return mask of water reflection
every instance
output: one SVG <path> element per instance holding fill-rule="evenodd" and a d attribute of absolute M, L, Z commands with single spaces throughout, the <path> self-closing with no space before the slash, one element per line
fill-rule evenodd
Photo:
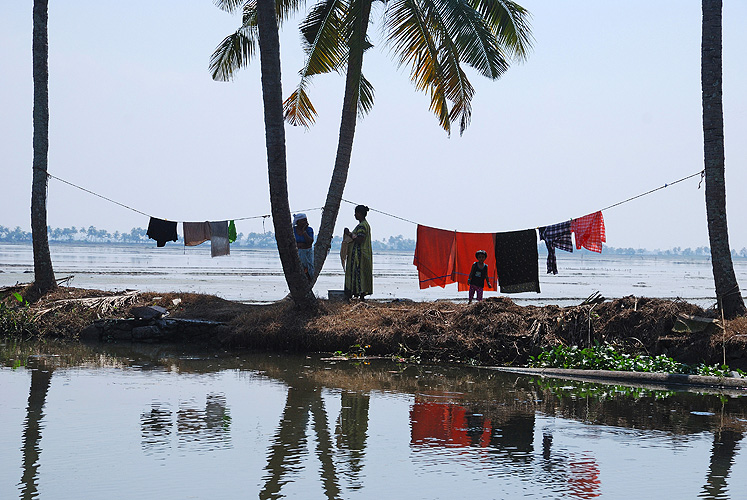
<path fill-rule="evenodd" d="M 492 427 L 489 420 L 485 420 L 483 415 L 470 412 L 465 408 L 454 403 L 446 401 L 431 401 L 420 395 L 415 400 L 410 413 L 411 431 L 411 442 L 418 450 L 418 445 L 434 447 L 447 446 L 474 446 L 485 447 L 491 444 Z"/>
<path fill-rule="evenodd" d="M 0 458 L 0 470 L 18 470 L 20 498 L 39 498 L 40 484 L 54 489 L 66 474 L 59 462 L 62 425 L 45 425 L 46 413 L 62 420 L 71 418 L 64 412 L 44 410 L 50 394 L 55 394 L 53 410 L 62 399 L 78 404 L 75 387 L 98 377 L 107 380 L 124 372 L 128 375 L 114 384 L 104 382 L 108 391 L 117 391 L 115 408 L 102 408 L 101 418 L 89 419 L 92 437 L 135 426 L 137 454 L 122 456 L 115 462 L 125 476 L 135 466 L 139 484 L 157 488 L 164 477 L 148 469 L 154 462 L 169 468 L 169 475 L 190 486 L 164 498 L 233 498 L 239 496 L 273 499 L 296 496 L 339 499 L 362 495 L 392 497 L 405 491 L 414 498 L 469 496 L 476 498 L 549 498 L 594 499 L 609 491 L 602 487 L 636 488 L 628 497 L 639 497 L 669 479 L 679 496 L 719 499 L 732 497 L 747 485 L 736 467 L 746 467 L 739 448 L 747 428 L 747 403 L 744 398 L 654 391 L 526 377 L 450 367 L 401 366 L 386 362 L 375 365 L 356 365 L 288 356 L 173 353 L 153 346 L 117 352 L 116 348 L 51 357 L 47 347 L 0 356 L 4 366 L 14 366 L 21 355 L 31 381 L 22 429 L 10 427 L 0 411 L 0 427 L 23 435 L 20 459 Z M 102 458 L 88 455 L 72 470 L 98 478 L 107 487 L 80 491 L 83 497 L 106 497 L 113 484 L 88 466 Z M 213 463 L 228 480 L 204 486 L 211 492 L 200 492 L 192 476 Z M 246 397 L 247 389 L 269 383 L 278 396 L 271 402 Z M 86 380 L 71 378 L 70 366 L 85 366 Z M 121 497 L 138 497 L 137 492 L 124 488 Z M 53 373 L 66 383 L 51 384 Z M 312 483 L 319 493 L 305 491 Z M 275 410 L 263 412 L 259 409 L 274 405 Z M 635 485 L 625 478 L 636 476 Z"/>
<path fill-rule="evenodd" d="M 52 378 L 53 369 L 45 364 L 44 359 L 31 359 L 27 367 L 31 372 L 31 381 L 26 416 L 23 433 L 23 456 L 21 485 L 21 498 L 25 500 L 38 497 L 38 472 L 41 449 L 40 444 L 45 402 Z"/>
<path fill-rule="evenodd" d="M 359 479 L 364 463 L 368 427 L 370 396 L 366 393 L 343 391 L 341 395 L 341 408 L 335 431 L 337 442 L 337 448 L 343 456 L 342 464 L 343 468 L 342 474 L 348 479 L 350 489 L 359 489 L 363 486 Z"/>
<path fill-rule="evenodd" d="M 340 489 L 332 457 L 332 444 L 320 388 L 316 388 L 306 383 L 296 382 L 288 388 L 286 404 L 280 423 L 269 450 L 267 464 L 265 468 L 264 485 L 259 494 L 259 499 L 271 499 L 282 498 L 281 490 L 284 485 L 293 479 L 293 474 L 299 472 L 303 459 L 309 452 L 308 448 L 307 429 L 310 413 L 313 417 L 313 430 L 315 434 L 317 445 L 316 455 L 321 463 L 321 477 L 325 496 L 329 499 L 340 499 Z"/>
<path fill-rule="evenodd" d="M 231 419 L 224 394 L 208 393 L 203 409 L 194 401 L 180 401 L 178 410 L 174 412 L 167 403 L 154 401 L 151 405 L 151 409 L 141 414 L 142 448 L 147 453 L 162 453 L 170 450 L 172 446 L 172 434 L 177 436 L 177 446 L 181 449 L 190 448 L 205 452 L 230 447 L 230 433 Z"/>
<path fill-rule="evenodd" d="M 714 434 L 709 466 L 706 482 L 700 498 L 721 499 L 729 498 L 727 492 L 727 478 L 734 463 L 738 445 L 744 435 L 744 428 L 727 428 L 718 429 Z"/>

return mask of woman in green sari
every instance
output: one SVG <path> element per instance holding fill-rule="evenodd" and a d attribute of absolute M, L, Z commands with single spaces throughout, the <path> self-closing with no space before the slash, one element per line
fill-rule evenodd
<path fill-rule="evenodd" d="M 369 210 L 367 206 L 359 205 L 355 209 L 355 217 L 359 222 L 352 232 L 347 228 L 343 229 L 345 236 L 351 239 L 348 249 L 347 261 L 345 269 L 345 284 L 344 289 L 346 297 L 359 297 L 362 301 L 365 295 L 371 295 L 373 291 L 373 263 L 370 226 L 366 220 L 366 216 Z"/>

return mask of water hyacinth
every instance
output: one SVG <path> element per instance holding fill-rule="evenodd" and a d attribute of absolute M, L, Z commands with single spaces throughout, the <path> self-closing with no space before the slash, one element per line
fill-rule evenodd
<path fill-rule="evenodd" d="M 678 362 L 665 355 L 651 356 L 625 353 L 617 351 L 611 344 L 604 344 L 581 349 L 577 346 L 557 346 L 550 350 L 545 351 L 536 356 L 530 356 L 529 367 L 622 371 L 670 373 L 727 377 L 732 377 L 732 372 L 727 365 L 690 365 Z M 742 371 L 736 370 L 741 375 Z"/>

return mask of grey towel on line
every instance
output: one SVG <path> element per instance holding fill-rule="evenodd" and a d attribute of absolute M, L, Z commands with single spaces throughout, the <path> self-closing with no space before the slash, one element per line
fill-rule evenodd
<path fill-rule="evenodd" d="M 183 226 L 185 246 L 196 246 L 208 240 L 211 240 L 211 257 L 230 255 L 230 247 L 228 227 L 228 221 L 220 221 L 218 222 L 184 222 Z"/>
<path fill-rule="evenodd" d="M 228 229 L 228 221 L 221 221 L 219 222 L 210 222 L 209 224 L 211 245 L 211 257 L 230 255 L 230 247 Z"/>
<path fill-rule="evenodd" d="M 208 222 L 183 222 L 184 242 L 185 246 L 196 246 L 210 239 L 210 226 Z"/>

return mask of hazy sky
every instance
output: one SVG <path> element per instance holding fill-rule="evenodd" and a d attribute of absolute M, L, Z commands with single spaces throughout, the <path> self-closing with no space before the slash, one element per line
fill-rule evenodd
<path fill-rule="evenodd" d="M 345 198 L 429 226 L 473 232 L 516 230 L 559 222 L 586 214 L 703 169 L 700 72 L 701 2 L 694 0 L 645 0 L 624 2 L 529 0 L 521 2 L 531 13 L 535 48 L 525 63 L 513 66 L 501 80 L 491 81 L 470 72 L 475 89 L 472 124 L 461 138 L 457 131 L 448 138 L 428 108 L 428 97 L 413 88 L 406 68 L 398 69 L 379 34 L 383 10 L 379 3 L 371 16 L 374 48 L 365 55 L 364 73 L 376 89 L 374 110 L 358 124 Z M 222 38 L 237 28 L 241 19 L 218 10 L 210 0 L 51 1 L 49 16 L 50 116 L 49 172 L 153 216 L 182 221 L 223 220 L 270 213 L 258 59 L 231 83 L 212 82 L 207 68 L 210 55 Z M 3 172 L 0 199 L 0 225 L 29 229 L 32 135 L 31 0 L 0 3 L 0 156 Z M 708 245 L 703 191 L 695 178 L 605 212 L 608 246 L 666 248 Z M 747 179 L 747 1 L 724 1 L 724 97 L 728 214 L 732 248 L 746 247 Z M 334 74 L 316 78 L 310 94 L 320 116 L 311 130 L 287 126 L 289 192 L 293 211 L 323 206 L 336 150 L 344 77 Z M 90 226 L 122 231 L 147 226 L 147 218 L 51 179 L 49 184 L 48 221 L 52 227 Z M 303 58 L 295 21 L 282 27 L 281 50 L 285 96 L 294 89 Z M 399 234 L 415 238 L 415 225 L 371 212 L 369 219 L 375 239 Z M 343 204 L 336 231 L 354 224 L 352 205 Z M 239 232 L 262 231 L 262 220 L 237 222 Z M 318 228 L 320 211 L 307 212 L 312 226 Z"/>

